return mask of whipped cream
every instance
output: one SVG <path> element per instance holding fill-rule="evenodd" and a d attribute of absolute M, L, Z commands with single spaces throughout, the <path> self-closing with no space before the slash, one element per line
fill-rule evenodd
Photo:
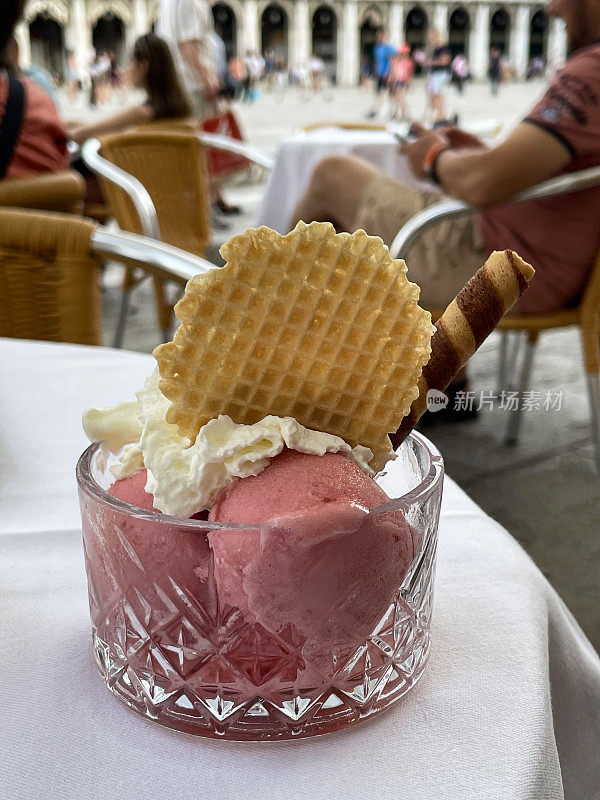
<path fill-rule="evenodd" d="M 211 507 L 220 491 L 234 480 L 259 474 L 285 447 L 309 454 L 322 455 L 327 452 L 346 453 L 369 477 L 374 474 L 368 465 L 373 455 L 370 449 L 359 445 L 353 448 L 339 436 L 307 429 L 291 417 L 282 418 L 271 415 L 252 425 L 237 424 L 225 414 L 211 420 L 201 428 L 194 443 L 179 433 L 176 425 L 165 421 L 170 402 L 159 389 L 160 376 L 157 367 L 137 395 L 137 402 L 122 403 L 112 408 L 88 410 L 83 416 L 85 434 L 93 441 L 101 440 L 117 458 L 111 469 L 116 478 L 123 478 L 145 465 L 148 472 L 146 491 L 154 495 L 154 506 L 164 513 L 188 518 L 200 510 Z"/>
<path fill-rule="evenodd" d="M 82 418 L 84 432 L 90 441 L 102 441 L 111 452 L 115 453 L 125 445 L 138 441 L 142 432 L 142 426 L 139 416 L 138 403 L 135 399 L 131 401 L 122 402 L 112 407 L 106 408 L 92 408 L 85 411 Z"/>

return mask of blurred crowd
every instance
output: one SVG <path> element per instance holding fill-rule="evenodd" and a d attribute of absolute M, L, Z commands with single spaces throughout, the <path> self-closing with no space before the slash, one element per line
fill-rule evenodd
<path fill-rule="evenodd" d="M 364 53 L 361 66 L 361 85 L 373 87 L 374 103 L 366 117 L 375 118 L 384 115 L 384 101 L 388 98 L 389 117 L 393 120 L 410 120 L 407 97 L 415 75 L 423 75 L 427 101 L 424 122 L 438 125 L 446 123 L 449 119 L 446 107 L 446 88 L 452 84 L 461 95 L 471 77 L 468 60 L 463 52 L 453 52 L 450 46 L 434 28 L 428 35 L 428 48 L 412 47 L 406 42 L 399 45 L 390 43 L 385 29 L 379 29 L 372 53 Z M 491 46 L 487 74 L 492 95 L 497 97 L 500 85 L 514 79 L 515 71 L 508 57 L 499 47 Z M 538 57 L 530 60 L 525 76 L 527 80 L 545 75 L 547 65 L 544 58 Z"/>
<path fill-rule="evenodd" d="M 221 98 L 251 103 L 259 99 L 263 92 L 282 92 L 289 86 L 300 87 L 306 94 L 317 93 L 331 85 L 333 78 L 328 72 L 324 60 L 314 54 L 304 65 L 294 69 L 289 66 L 285 58 L 268 49 L 263 55 L 256 51 L 248 51 L 243 55 L 235 55 L 227 60 L 225 56 L 225 44 L 213 30 L 211 37 L 214 50 L 214 63 L 219 82 L 219 94 Z M 78 105 L 82 98 L 87 98 L 90 108 L 109 104 L 116 92 L 120 100 L 123 96 L 123 89 L 130 85 L 126 68 L 122 67 L 114 51 L 92 51 L 89 55 L 87 66 L 78 67 L 73 52 L 67 51 L 63 81 L 58 75 L 48 75 L 48 82 L 56 87 L 63 85 L 67 88 L 69 101 L 72 105 Z"/>

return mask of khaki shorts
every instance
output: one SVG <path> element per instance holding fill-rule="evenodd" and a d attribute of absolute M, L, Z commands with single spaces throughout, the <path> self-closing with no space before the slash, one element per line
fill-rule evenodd
<path fill-rule="evenodd" d="M 421 287 L 421 304 L 430 308 L 446 307 L 468 280 L 484 263 L 488 254 L 483 248 L 477 223 L 472 217 L 443 221 L 426 231 L 410 249 L 406 259 L 409 279 Z M 368 234 L 378 236 L 389 246 L 405 223 L 423 209 L 444 199 L 442 195 L 412 186 L 405 186 L 387 177 L 377 175 L 366 188 L 353 225 L 353 230 L 364 229 Z"/>

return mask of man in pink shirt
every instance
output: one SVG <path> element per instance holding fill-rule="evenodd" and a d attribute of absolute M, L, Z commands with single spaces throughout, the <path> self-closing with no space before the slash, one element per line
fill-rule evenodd
<path fill-rule="evenodd" d="M 504 142 L 492 147 L 457 129 L 430 131 L 416 125 L 417 140 L 402 147 L 416 178 L 431 177 L 446 194 L 481 209 L 474 219 L 446 221 L 421 237 L 407 257 L 410 278 L 421 284 L 423 303 L 443 307 L 481 264 L 490 250 L 512 248 L 536 267 L 536 275 L 519 304 L 520 312 L 535 314 L 562 309 L 578 301 L 600 246 L 600 187 L 516 206 L 501 205 L 519 192 L 553 176 L 600 164 L 600 0 L 552 0 L 547 8 L 548 15 L 560 17 L 566 22 L 570 55 L 564 67 L 558 71 L 543 97 Z M 398 184 L 359 159 L 332 155 L 317 165 L 306 193 L 295 210 L 293 221 L 332 220 L 342 231 L 362 228 L 390 243 L 405 222 L 424 207 L 440 200 L 440 194 Z"/>

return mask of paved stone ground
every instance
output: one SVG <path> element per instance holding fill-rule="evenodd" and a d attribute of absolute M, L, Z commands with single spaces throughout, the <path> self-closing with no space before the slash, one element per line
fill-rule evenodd
<path fill-rule="evenodd" d="M 485 406 L 476 421 L 447 427 L 432 428 L 427 432 L 445 456 L 448 473 L 490 514 L 517 538 L 565 600 L 596 647 L 600 649 L 600 528 L 599 479 L 594 470 L 584 379 L 577 331 L 569 330 L 544 335 L 539 344 L 530 389 L 540 392 L 562 392 L 562 410 L 527 410 L 518 448 L 507 448 L 501 443 L 507 412 Z M 295 127 L 321 120 L 361 120 L 371 104 L 369 94 L 359 90 L 338 90 L 307 100 L 291 89 L 284 96 L 266 95 L 253 105 L 238 108 L 250 142 L 274 153 L 278 142 Z M 498 100 L 491 99 L 486 85 L 470 86 L 462 98 L 450 92 L 449 109 L 458 111 L 464 122 L 514 122 L 541 89 L 541 84 L 514 84 L 504 88 Z M 136 292 L 135 309 L 127 329 L 126 347 L 147 352 L 157 343 L 150 289 L 142 285 Z M 496 391 L 496 371 L 499 337 L 494 334 L 471 361 L 471 386 L 475 393 Z M 104 316 L 107 344 L 115 322 L 118 299 L 118 270 L 110 267 L 105 275 Z M 236 222 L 231 234 L 250 224 L 262 187 L 248 185 L 229 188 L 229 197 L 245 206 L 246 214 Z M 411 110 L 420 115 L 423 104 L 422 87 L 416 84 L 411 94 Z M 230 233 L 215 232 L 214 242 L 225 239 Z"/>

